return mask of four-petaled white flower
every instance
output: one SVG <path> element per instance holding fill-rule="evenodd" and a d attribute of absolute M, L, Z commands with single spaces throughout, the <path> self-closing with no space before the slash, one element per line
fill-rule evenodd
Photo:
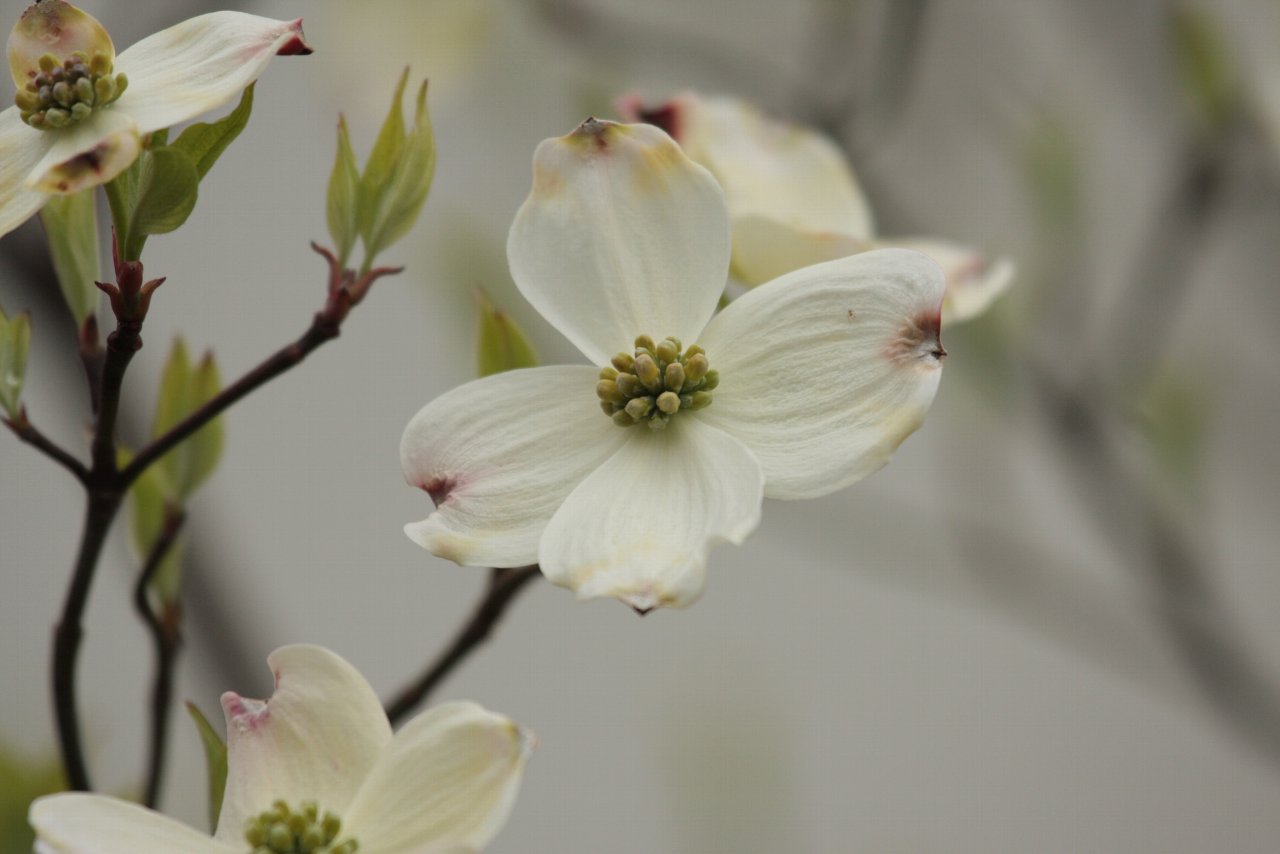
<path fill-rule="evenodd" d="M 621 98 L 618 107 L 631 120 L 646 120 L 663 128 L 679 142 L 688 156 L 710 170 L 724 188 L 733 224 L 733 274 L 751 287 L 801 267 L 877 248 L 898 247 L 922 251 L 942 266 L 948 285 L 942 313 L 943 323 L 961 322 L 982 313 L 1010 286 L 1015 265 L 1006 258 L 992 260 L 972 248 L 934 238 L 877 238 L 870 207 L 842 152 L 830 139 L 812 130 L 771 120 L 751 105 L 736 99 L 685 93 L 656 108 L 646 110 L 636 97 Z"/>
<path fill-rule="evenodd" d="M 17 105 L 0 112 L 0 236 L 8 233 L 41 208 L 51 194 L 73 193 L 111 180 L 136 159 L 145 135 L 188 120 L 225 103 L 258 78 L 273 55 L 311 53 L 302 35 L 301 19 L 287 22 L 227 10 L 198 16 L 143 39 L 117 56 L 107 31 L 90 14 L 61 0 L 42 0 L 25 10 L 6 43 L 9 65 L 17 90 Z"/>
<path fill-rule="evenodd" d="M 275 691 L 268 701 L 247 700 L 230 691 L 221 697 L 228 730 L 228 777 L 217 830 L 213 838 L 175 820 L 130 802 L 98 794 L 66 793 L 37 798 L 29 811 L 40 854 L 219 854 L 302 850 L 368 854 L 436 854 L 479 850 L 497 834 L 511 810 L 532 739 L 508 719 L 465 701 L 444 704 L 422 713 L 394 734 L 372 688 L 348 662 L 321 646 L 295 645 L 279 649 L 267 658 L 275 678 Z"/>
<path fill-rule="evenodd" d="M 881 250 L 801 269 L 751 291 L 713 317 L 730 265 L 730 228 L 724 195 L 708 171 L 689 160 L 670 137 L 653 125 L 622 125 L 590 119 L 566 137 L 544 141 L 535 152 L 533 190 L 516 216 L 507 245 L 512 275 L 523 295 L 595 365 L 522 369 L 470 382 L 436 399 L 412 418 L 401 443 L 402 466 L 408 481 L 428 492 L 438 509 L 424 521 L 405 526 L 409 536 L 434 554 L 468 565 L 508 567 L 539 563 L 545 576 L 585 597 L 615 596 L 638 610 L 691 604 L 702 591 L 707 552 L 719 540 L 740 544 L 758 523 L 763 496 L 786 499 L 817 497 L 852 483 L 884 465 L 901 441 L 921 424 L 941 375 L 940 311 L 945 285 L 938 266 L 917 251 Z"/>

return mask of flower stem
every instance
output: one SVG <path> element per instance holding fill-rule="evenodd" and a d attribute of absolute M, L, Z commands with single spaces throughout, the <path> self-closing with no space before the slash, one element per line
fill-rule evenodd
<path fill-rule="evenodd" d="M 152 809 L 157 806 L 162 780 L 169 726 L 175 666 L 181 643 L 181 609 L 178 600 L 160 601 L 158 610 L 151 605 L 150 588 L 157 572 L 176 542 L 185 521 L 185 514 L 179 507 L 166 508 L 163 526 L 146 559 L 134 588 L 134 606 L 152 635 L 156 660 L 150 712 L 150 738 L 143 803 Z"/>
<path fill-rule="evenodd" d="M 511 603 L 527 583 L 540 575 L 540 568 L 535 565 L 518 568 L 493 568 L 485 594 L 470 618 L 449 646 L 414 682 L 405 688 L 387 706 L 387 716 L 394 726 L 425 701 L 433 690 L 472 652 L 487 639 Z"/>

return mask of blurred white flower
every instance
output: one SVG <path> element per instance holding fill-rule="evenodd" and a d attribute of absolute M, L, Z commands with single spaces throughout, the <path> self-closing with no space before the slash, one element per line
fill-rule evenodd
<path fill-rule="evenodd" d="M 0 113 L 0 235 L 8 233 L 41 208 L 51 193 L 68 194 L 109 181 L 135 161 L 144 135 L 186 121 L 225 103 L 258 78 L 273 55 L 311 53 L 302 36 L 301 19 L 285 22 L 237 12 L 217 12 L 195 17 L 143 39 L 117 56 L 107 31 L 90 14 L 61 0 L 42 0 L 25 10 L 6 43 L 9 66 L 17 90 L 16 105 Z"/>
<path fill-rule="evenodd" d="M 468 565 L 511 567 L 538 563 L 546 577 L 584 597 L 615 596 L 638 610 L 691 604 L 701 593 L 708 550 L 718 541 L 741 543 L 759 522 L 762 496 L 807 499 L 839 489 L 878 469 L 923 419 L 941 375 L 940 308 L 945 286 L 938 266 L 917 252 L 885 249 L 806 268 L 755 289 L 712 317 L 725 284 L 730 258 L 729 217 L 722 192 L 710 174 L 687 158 L 669 136 L 652 125 L 622 125 L 590 119 L 568 136 L 544 141 L 534 155 L 532 191 L 515 218 L 507 245 L 512 276 L 524 296 L 596 366 L 557 366 L 510 371 L 468 383 L 431 402 L 412 419 L 402 439 L 401 458 L 407 481 L 427 491 L 438 509 L 424 521 L 406 526 L 407 535 L 434 554 Z"/>
<path fill-rule="evenodd" d="M 877 238 L 871 210 L 842 152 L 831 140 L 815 131 L 771 120 L 754 107 L 737 99 L 685 93 L 654 109 L 645 109 L 637 97 L 620 98 L 618 108 L 628 120 L 652 122 L 670 133 L 693 160 L 708 168 L 724 188 L 733 227 L 733 274 L 751 287 L 807 265 L 882 247 L 909 248 L 927 254 L 942 267 L 948 284 L 941 317 L 945 323 L 962 321 L 980 314 L 1009 287 L 1015 265 L 1006 258 L 991 260 L 975 249 L 933 238 Z"/>
<path fill-rule="evenodd" d="M 511 810 L 531 741 L 513 722 L 471 703 L 447 703 L 422 713 L 394 735 L 373 689 L 349 663 L 321 646 L 293 645 L 276 650 L 267 660 L 275 677 L 275 691 L 268 701 L 247 700 L 230 691 L 221 697 L 228 730 L 228 777 L 218 828 L 213 838 L 141 805 L 98 794 L 66 793 L 37 798 L 29 811 L 40 854 L 219 854 L 255 852 L 325 851 L 331 854 L 403 854 L 478 850 L 496 835 Z"/>

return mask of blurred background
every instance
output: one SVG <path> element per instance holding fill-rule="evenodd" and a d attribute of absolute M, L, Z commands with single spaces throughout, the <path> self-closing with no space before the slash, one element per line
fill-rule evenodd
<path fill-rule="evenodd" d="M 330 346 L 230 411 L 222 466 L 189 507 L 185 572 L 186 632 L 177 693 L 215 716 L 220 691 L 269 695 L 268 651 L 291 641 L 321 642 L 348 658 L 389 698 L 448 641 L 485 585 L 486 573 L 431 558 L 400 532 L 429 511 L 427 496 L 403 484 L 397 450 L 402 428 L 424 402 L 474 376 L 475 288 L 482 287 L 528 331 L 544 363 L 580 358 L 514 292 L 503 256 L 507 227 L 529 188 L 532 148 L 634 90 L 655 101 L 686 89 L 743 96 L 779 117 L 824 128 L 847 150 L 885 234 L 927 234 L 980 246 L 1020 265 L 1013 289 L 985 316 L 943 332 L 950 358 L 934 409 L 889 467 L 847 491 L 814 502 L 770 503 L 749 546 L 715 551 L 706 595 L 692 610 L 639 617 L 614 601 L 584 603 L 540 580 L 530 586 L 486 645 L 434 697 L 474 699 L 527 725 L 540 739 L 513 816 L 492 852 L 1264 852 L 1280 848 L 1280 490 L 1274 340 L 1280 305 L 1280 6 L 1269 0 L 1070 2 L 1059 0 L 431 0 L 349 3 L 228 3 L 275 18 L 304 17 L 314 57 L 274 61 L 259 84 L 252 122 L 201 189 L 200 205 L 183 229 L 148 242 L 147 272 L 169 278 L 155 299 L 126 387 L 125 436 L 145 438 L 167 349 L 180 332 L 195 352 L 212 347 L 229 381 L 302 332 L 322 302 L 325 270 L 306 242 L 325 238 L 324 199 L 338 113 L 345 112 L 359 156 L 367 154 L 401 68 L 430 77 L 439 169 L 418 228 L 383 258 L 408 270 L 380 283 Z M 8 434 L 0 435 L 0 786 L 10 823 L 56 755 L 46 674 L 51 635 L 79 534 L 82 494 L 71 478 Z M 118 524 L 93 589 L 79 678 L 95 783 L 122 795 L 139 790 L 152 648 L 129 603 L 138 562 Z M 88 413 L 72 323 L 57 291 L 38 221 L 0 240 L 0 305 L 33 313 L 34 337 L 24 398 L 35 422 L 60 443 L 82 450 Z M 163 808 L 203 827 L 205 784 L 199 740 L 177 711 Z M 120 47 L 209 7 L 203 3 L 90 3 Z M 26 4 L 5 2 L 6 22 Z"/>

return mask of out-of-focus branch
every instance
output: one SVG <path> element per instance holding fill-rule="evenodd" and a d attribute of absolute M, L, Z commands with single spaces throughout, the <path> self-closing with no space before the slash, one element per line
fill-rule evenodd
<path fill-rule="evenodd" d="M 82 484 L 87 485 L 89 472 L 87 467 L 66 450 L 49 439 L 30 422 L 25 407 L 21 407 L 18 419 L 3 418 L 3 422 L 18 438 L 36 448 L 69 471 Z"/>
<path fill-rule="evenodd" d="M 486 591 L 473 613 L 452 642 L 415 681 L 403 689 L 387 706 L 387 715 L 393 725 L 400 722 L 427 699 L 433 690 L 464 660 L 488 638 L 508 607 L 525 585 L 540 575 L 540 568 L 536 565 L 512 569 L 496 568 L 492 570 Z"/>
<path fill-rule="evenodd" d="M 151 602 L 151 585 L 160 567 L 177 541 L 185 520 L 185 513 L 177 508 L 167 508 L 165 518 L 159 535 L 153 544 L 135 584 L 133 596 L 135 608 L 151 634 L 155 652 L 155 667 L 149 723 L 148 756 L 143 799 L 144 805 L 153 808 L 157 805 L 163 774 L 168 735 L 174 678 L 174 669 L 181 644 L 181 610 L 178 601 L 161 601 L 159 613 Z"/>

